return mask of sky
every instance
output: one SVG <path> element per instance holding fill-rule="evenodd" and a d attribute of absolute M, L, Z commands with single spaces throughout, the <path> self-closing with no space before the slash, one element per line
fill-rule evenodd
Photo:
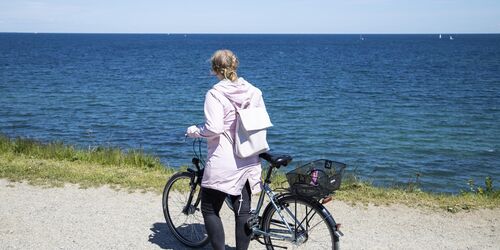
<path fill-rule="evenodd" d="M 360 34 L 383 33 L 500 33 L 500 0 L 318 0 L 223 0 L 219 1 L 195 0 L 171 1 L 167 0 L 0 0 L 0 32 L 45 32 L 78 33 L 297 33 Z"/>

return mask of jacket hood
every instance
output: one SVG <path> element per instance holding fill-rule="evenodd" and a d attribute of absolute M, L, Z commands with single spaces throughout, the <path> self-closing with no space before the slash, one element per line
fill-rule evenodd
<path fill-rule="evenodd" d="M 254 94 L 258 94 L 258 89 L 244 79 L 240 77 L 238 80 L 233 82 L 229 80 L 223 80 L 213 86 L 213 88 L 224 94 L 224 96 L 234 103 L 240 106 L 244 103 L 250 101 Z"/>

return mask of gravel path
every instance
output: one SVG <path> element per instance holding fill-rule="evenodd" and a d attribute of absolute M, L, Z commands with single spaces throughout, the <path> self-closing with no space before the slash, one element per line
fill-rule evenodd
<path fill-rule="evenodd" d="M 12 183 L 6 180 L 0 179 L 0 249 L 186 249 L 172 237 L 164 221 L 161 206 L 161 196 L 157 194 L 121 191 L 116 191 L 107 187 L 84 189 L 79 189 L 77 185 L 67 185 L 63 188 L 44 188 L 21 183 Z M 341 202 L 332 201 L 328 204 L 328 208 L 337 220 L 343 224 L 342 229 L 345 235 L 341 240 L 342 249 L 498 249 L 500 238 L 500 209 L 475 211 L 456 214 L 415 209 L 397 205 L 388 207 L 360 206 L 352 207 Z M 225 223 L 228 249 L 234 248 L 234 240 L 232 234 L 233 221 L 229 211 L 225 211 L 228 219 Z M 254 240 L 251 244 L 251 249 L 264 249 Z"/>

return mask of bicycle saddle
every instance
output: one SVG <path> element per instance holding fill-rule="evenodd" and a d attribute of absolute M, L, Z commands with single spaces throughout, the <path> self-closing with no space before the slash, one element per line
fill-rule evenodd
<path fill-rule="evenodd" d="M 259 154 L 259 157 L 269 162 L 274 167 L 278 168 L 282 166 L 286 166 L 292 161 L 292 157 L 288 155 L 270 155 L 272 154 L 265 152 L 267 153 L 263 153 Z"/>

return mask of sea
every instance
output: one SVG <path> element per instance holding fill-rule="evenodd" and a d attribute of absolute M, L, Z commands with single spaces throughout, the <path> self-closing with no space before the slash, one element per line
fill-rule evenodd
<path fill-rule="evenodd" d="M 120 147 L 124 150 L 139 149 L 159 157 L 165 165 L 173 168 L 190 164 L 193 153 L 192 141 L 183 137 L 188 126 L 204 122 L 203 104 L 205 94 L 218 80 L 211 74 L 209 58 L 218 49 L 232 49 L 240 59 L 239 75 L 261 89 L 273 126 L 268 132 L 268 139 L 273 153 L 293 155 L 294 163 L 289 169 L 316 159 L 330 159 L 348 164 L 347 171 L 375 185 L 388 187 L 417 185 L 422 190 L 439 193 L 457 193 L 470 190 L 469 180 L 483 187 L 486 176 L 492 177 L 494 187 L 498 187 L 500 179 L 500 34 L 441 34 L 394 35 L 232 34 L 74 34 L 0 33 L 0 133 L 10 137 L 33 138 L 44 142 L 59 141 L 85 149 L 100 146 Z"/>

